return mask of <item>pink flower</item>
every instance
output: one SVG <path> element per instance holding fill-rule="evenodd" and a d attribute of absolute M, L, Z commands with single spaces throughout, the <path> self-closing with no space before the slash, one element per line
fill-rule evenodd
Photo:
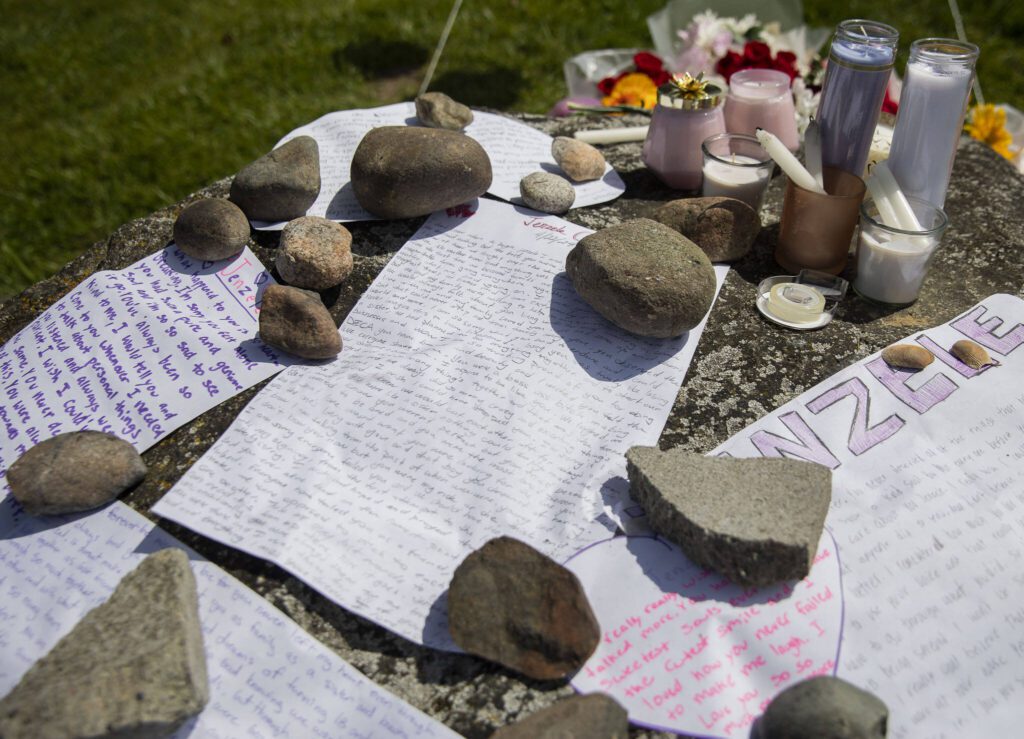
<path fill-rule="evenodd" d="M 681 72 L 689 72 L 694 75 L 701 72 L 710 73 L 712 70 L 713 62 L 709 54 L 703 49 L 697 46 L 691 46 L 679 54 L 675 59 L 673 63 L 673 68 Z"/>

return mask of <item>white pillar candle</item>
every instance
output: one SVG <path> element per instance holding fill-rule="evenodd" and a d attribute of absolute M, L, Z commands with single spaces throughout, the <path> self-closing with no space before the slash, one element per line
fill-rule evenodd
<path fill-rule="evenodd" d="M 827 194 L 823 188 L 818 185 L 814 178 L 776 136 L 762 129 L 757 129 L 756 136 L 758 140 L 771 157 L 780 167 L 794 184 L 804 189 L 821 194 Z"/>
<path fill-rule="evenodd" d="M 578 131 L 573 134 L 575 138 L 588 144 L 610 144 L 645 141 L 649 126 L 638 126 L 636 127 L 629 127 Z"/>
<path fill-rule="evenodd" d="M 734 198 L 745 202 L 756 211 L 760 208 L 761 201 L 770 178 L 772 165 L 770 162 L 763 162 L 749 156 L 733 155 L 729 161 L 724 161 L 714 158 L 706 157 L 703 166 L 703 175 L 702 196 L 718 196 Z"/>
<path fill-rule="evenodd" d="M 862 229 L 859 241 L 857 259 L 857 276 L 854 286 L 858 293 L 868 298 L 885 303 L 896 304 L 907 304 L 917 299 L 932 254 L 937 244 L 937 240 L 919 237 L 885 241 L 880 241 Z"/>

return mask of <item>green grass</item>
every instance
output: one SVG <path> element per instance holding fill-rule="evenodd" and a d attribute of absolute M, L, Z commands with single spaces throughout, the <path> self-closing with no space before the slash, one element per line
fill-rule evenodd
<path fill-rule="evenodd" d="M 267 150 L 285 132 L 331 110 L 372 106 L 408 99 L 414 95 L 451 4 L 450 0 L 146 0 L 129 4 L 120 0 L 0 0 L 0 85 L 7 102 L 0 124 L 0 297 L 6 297 L 44 277 L 122 223 L 177 200 L 204 185 L 233 172 Z M 432 85 L 470 104 L 543 113 L 564 91 L 560 66 L 567 57 L 587 49 L 649 45 L 645 16 L 661 7 L 665 0 L 582 0 L 558 3 L 547 0 L 466 0 Z M 986 98 L 1024 107 L 1021 42 L 1024 37 L 1024 7 L 1012 0 L 963 2 L 968 35 L 983 47 L 979 68 Z M 861 16 L 891 22 L 907 41 L 926 35 L 953 36 L 954 28 L 945 3 L 921 0 L 899 3 L 856 0 L 842 10 L 832 0 L 808 0 L 804 8 L 808 23 L 830 27 L 845 17 Z"/>

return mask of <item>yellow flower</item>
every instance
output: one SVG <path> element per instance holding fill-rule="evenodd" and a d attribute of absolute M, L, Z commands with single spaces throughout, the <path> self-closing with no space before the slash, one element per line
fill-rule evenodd
<path fill-rule="evenodd" d="M 631 73 L 624 76 L 616 82 L 610 94 L 604 97 L 602 101 L 605 106 L 626 105 L 650 109 L 654 107 L 657 101 L 657 88 L 651 78 L 642 73 Z"/>
<path fill-rule="evenodd" d="M 1007 159 L 1013 159 L 1014 155 L 1010 148 L 1013 141 L 1011 134 L 1005 130 L 1006 115 L 1005 111 L 989 104 L 975 106 L 971 109 L 969 121 L 965 127 L 970 136 L 988 145 L 995 151 Z"/>

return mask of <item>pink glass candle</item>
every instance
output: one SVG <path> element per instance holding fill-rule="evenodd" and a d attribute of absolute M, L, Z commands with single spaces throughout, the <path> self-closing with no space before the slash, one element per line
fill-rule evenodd
<path fill-rule="evenodd" d="M 726 129 L 729 133 L 753 135 L 758 127 L 775 134 L 789 150 L 796 151 L 799 147 L 800 141 L 797 129 L 794 103 L 790 88 L 791 82 L 789 75 L 781 71 L 762 69 L 748 69 L 733 74 L 730 79 L 729 90 L 724 112 Z"/>
<path fill-rule="evenodd" d="M 703 158 L 701 147 L 703 141 L 713 135 L 726 132 L 722 106 L 723 96 L 716 93 L 697 99 L 679 99 L 660 93 L 643 148 L 643 161 L 665 185 L 674 189 L 695 190 L 701 187 Z"/>

